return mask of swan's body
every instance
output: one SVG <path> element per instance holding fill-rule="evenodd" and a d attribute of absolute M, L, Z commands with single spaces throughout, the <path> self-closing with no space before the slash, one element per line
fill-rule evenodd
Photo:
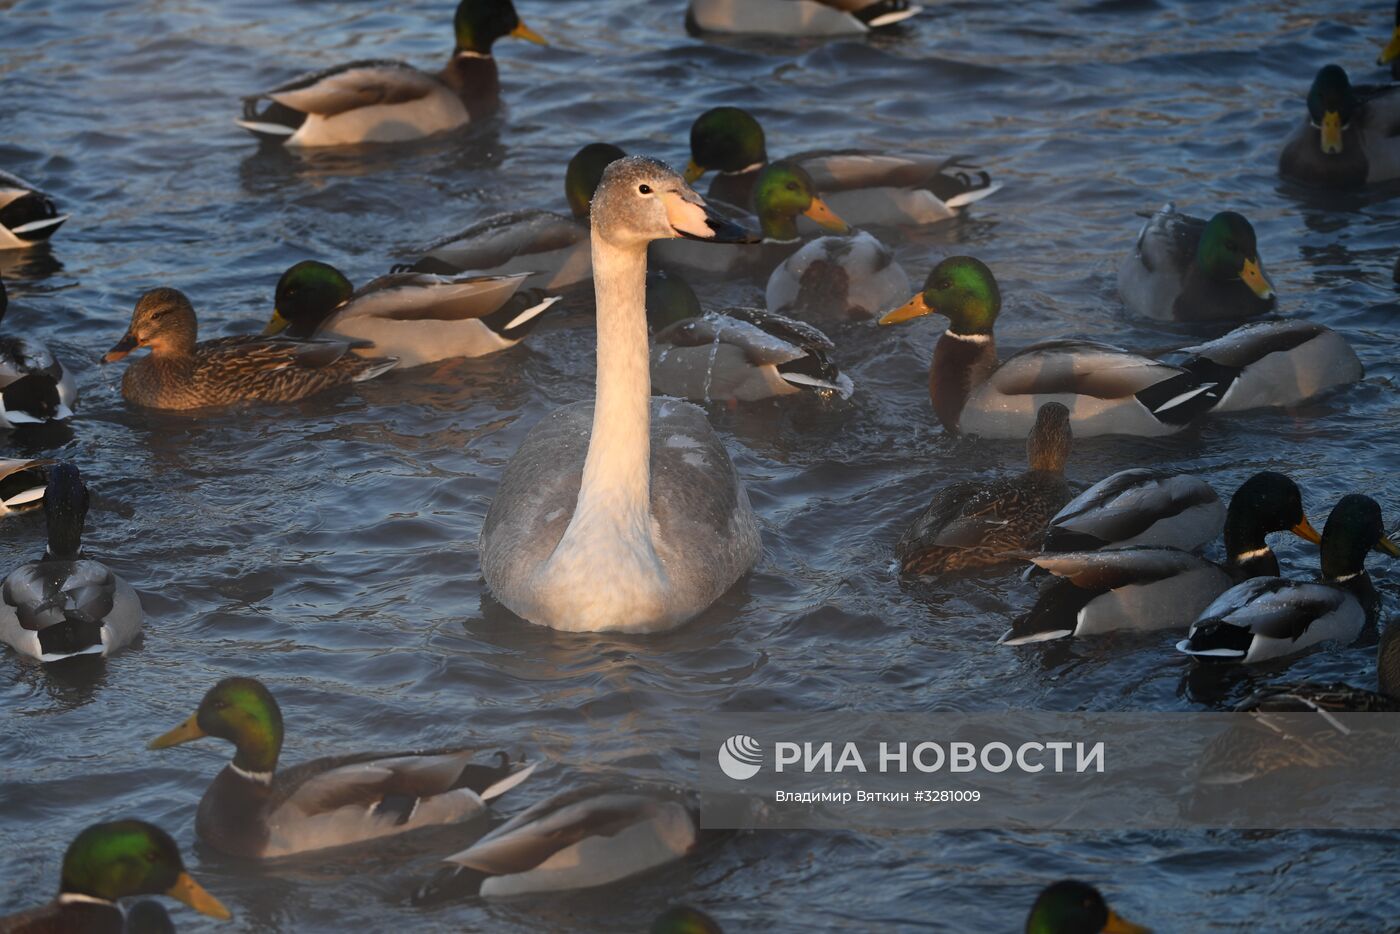
<path fill-rule="evenodd" d="M 701 201 L 675 173 L 654 161 L 633 157 L 610 165 L 593 203 L 592 256 L 598 312 L 598 370 L 596 399 L 557 409 L 531 431 L 506 469 L 480 535 L 483 576 L 498 601 L 530 622 L 573 631 L 656 631 L 679 625 L 703 610 L 752 567 L 760 552 L 760 538 L 748 497 L 723 446 L 700 409 L 687 403 L 651 398 L 645 306 L 646 243 L 679 235 L 714 240 L 729 225 L 709 216 Z"/>

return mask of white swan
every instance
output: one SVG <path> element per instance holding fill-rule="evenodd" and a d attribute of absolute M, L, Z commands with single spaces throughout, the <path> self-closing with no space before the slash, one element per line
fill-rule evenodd
<path fill-rule="evenodd" d="M 553 412 L 533 428 L 506 469 L 482 529 L 480 546 L 483 576 L 497 600 L 528 621 L 569 631 L 657 631 L 677 626 L 701 612 L 753 566 L 760 552 L 760 537 L 748 498 L 724 447 L 699 408 L 681 401 L 651 398 L 645 298 L 646 248 L 651 240 L 681 237 L 712 242 L 753 242 L 743 231 L 709 211 L 702 199 L 669 167 L 648 158 L 628 157 L 610 165 L 592 202 L 591 242 L 598 326 L 596 401 L 575 403 Z"/>

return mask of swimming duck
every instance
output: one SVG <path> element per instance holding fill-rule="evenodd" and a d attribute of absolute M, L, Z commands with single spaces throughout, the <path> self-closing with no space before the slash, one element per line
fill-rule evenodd
<path fill-rule="evenodd" d="M 480 534 L 481 572 L 496 599 L 523 619 L 558 629 L 656 631 L 678 626 L 706 608 L 755 564 L 762 545 L 747 493 L 723 445 L 699 407 L 673 400 L 651 399 L 645 300 L 646 248 L 651 240 L 681 236 L 717 243 L 752 240 L 752 236 L 710 211 L 675 171 L 652 159 L 629 157 L 609 165 L 591 207 L 592 247 L 597 315 L 597 383 L 595 399 L 557 409 L 533 428 L 506 468 Z"/>
<path fill-rule="evenodd" d="M 0 250 L 28 248 L 48 240 L 71 215 L 59 213 L 52 198 L 29 183 L 7 172 L 0 171 Z"/>
<path fill-rule="evenodd" d="M 767 281 L 765 304 L 769 311 L 810 321 L 841 321 L 876 317 L 910 293 L 910 280 L 890 249 L 867 232 L 857 231 L 852 235 L 823 237 L 808 243 L 777 266 Z"/>
<path fill-rule="evenodd" d="M 290 769 L 276 770 L 283 740 L 283 719 L 275 698 L 259 680 L 232 676 L 220 681 L 206 693 L 195 714 L 148 745 L 152 749 L 162 749 L 208 736 L 228 740 L 237 748 L 233 760 L 217 776 L 200 800 L 195 829 L 203 842 L 228 855 L 260 859 L 365 842 L 426 827 L 464 822 L 482 815 L 489 801 L 523 782 L 535 768 L 514 769 L 502 752 L 498 766 L 473 765 L 474 751 L 455 749 L 422 753 L 356 754 L 318 759 Z"/>
<path fill-rule="evenodd" d="M 699 838 L 698 816 L 679 796 L 650 792 L 592 787 L 560 793 L 529 808 L 447 860 L 481 876 L 480 895 L 490 897 L 583 889 L 615 883 L 682 858 L 693 850 Z"/>
<path fill-rule="evenodd" d="M 79 833 L 65 852 L 59 895 L 49 904 L 0 919 L 0 930 L 10 934 L 76 934 L 122 934 L 125 921 L 116 900 L 134 895 L 163 894 L 181 902 L 203 914 L 226 921 L 233 915 L 186 872 L 177 844 L 168 834 L 151 824 L 133 819 L 92 825 Z"/>
<path fill-rule="evenodd" d="M 920 155 L 875 153 L 849 150 L 805 152 L 786 158 L 806 171 L 833 211 L 853 225 L 927 225 L 957 216 L 961 209 L 999 190 L 987 173 L 964 161 L 966 157 L 938 158 Z M 707 172 L 716 171 L 707 196 L 742 208 L 751 205 L 757 177 L 768 162 L 765 134 L 756 117 L 742 108 L 727 106 L 710 109 L 699 116 L 691 126 L 691 158 L 685 176 L 692 184 Z"/>
<path fill-rule="evenodd" d="M 691 0 L 686 17 L 686 29 L 693 34 L 703 32 L 746 34 L 769 34 L 797 37 L 864 35 L 874 29 L 892 25 L 919 14 L 923 8 L 906 0 Z"/>
<path fill-rule="evenodd" d="M 1222 566 L 1164 542 L 1171 531 L 1178 541 L 1196 539 L 1212 515 L 1208 506 L 1196 515 L 1200 522 L 1164 524 L 1158 540 L 1150 526 L 1143 537 L 1155 544 L 1115 544 L 1110 548 L 1043 553 L 1031 559 L 1035 566 L 1055 576 L 1041 590 L 1031 610 L 1017 617 L 999 642 L 1014 645 L 1128 629 L 1143 631 L 1185 626 L 1234 583 L 1256 577 L 1278 575 L 1279 565 L 1266 536 L 1286 530 L 1314 544 L 1321 539 L 1303 512 L 1301 491 L 1288 476 L 1265 470 L 1245 481 L 1232 497 L 1224 520 L 1226 563 Z M 1118 532 L 1126 533 L 1138 524 L 1128 520 Z M 1109 522 L 1097 525 L 1108 534 Z M 1085 540 L 1076 535 L 1066 542 Z"/>
<path fill-rule="evenodd" d="M 1132 314 L 1160 319 L 1182 321 L 1241 320 L 1274 311 L 1277 303 L 1276 293 L 1260 259 L 1254 229 L 1247 219 L 1233 211 L 1218 212 L 1207 221 L 1178 212 L 1170 201 L 1149 218 L 1139 234 L 1135 246 L 1118 269 L 1118 288 L 1124 304 Z"/>
<path fill-rule="evenodd" d="M 492 48 L 497 39 L 510 36 L 543 45 L 545 41 L 520 21 L 511 0 L 461 0 L 454 16 L 455 47 L 449 62 L 435 75 L 394 60 L 360 60 L 302 76 L 269 91 L 245 98 L 243 118 L 235 122 L 262 140 L 295 147 L 318 147 L 413 140 L 456 129 L 497 109 L 500 83 Z"/>
<path fill-rule="evenodd" d="M 295 339 L 326 338 L 352 341 L 357 355 L 381 357 L 394 356 L 404 368 L 460 357 L 479 357 L 519 344 L 534 326 L 539 315 L 560 299 L 519 292 L 527 276 L 445 276 L 408 272 L 382 275 L 356 291 L 337 268 L 317 261 L 302 261 L 289 268 L 280 278 L 275 293 L 275 311 L 263 335 L 285 334 Z"/>
<path fill-rule="evenodd" d="M 1390 64 L 1390 71 L 1393 78 L 1400 78 L 1400 0 L 1397 1 L 1394 17 L 1395 24 L 1391 38 L 1380 54 L 1377 60 L 1378 65 Z"/>
<path fill-rule="evenodd" d="M 821 331 L 800 321 L 752 308 L 733 308 L 706 314 L 695 295 L 683 279 L 658 271 L 647 276 L 647 313 L 649 325 L 654 331 L 651 350 L 651 378 L 654 393 L 700 402 L 723 401 L 730 402 L 751 401 L 809 391 L 849 398 L 854 389 L 851 380 L 829 360 L 836 347 Z"/>
<path fill-rule="evenodd" d="M 885 326 L 938 312 L 951 322 L 935 348 L 928 381 L 935 414 L 948 432 L 1012 439 L 1028 432 L 1041 405 L 1054 400 L 1068 407 L 1076 437 L 1111 434 L 1158 436 L 1177 432 L 1210 409 L 1216 399 L 1211 388 L 1182 369 L 1102 343 L 1072 340 L 1043 341 L 999 362 L 993 332 L 1002 297 L 993 273 L 975 257 L 957 256 L 944 259 L 929 274 L 923 291 L 879 320 Z"/>
<path fill-rule="evenodd" d="M 902 536 L 895 549 L 903 574 L 929 575 L 996 565 L 1017 559 L 1017 553 L 1034 546 L 1044 534 L 1047 523 L 1072 497 L 1063 472 L 1073 442 L 1068 409 L 1056 402 L 1043 404 L 1027 441 L 1029 470 L 1014 477 L 1003 477 L 990 482 L 975 480 L 950 484 L 939 489 L 926 509 Z"/>
<path fill-rule="evenodd" d="M 569 161 L 565 175 L 565 195 L 572 214 L 568 216 L 544 209 L 495 215 L 435 244 L 412 267 L 413 271 L 448 274 L 471 271 L 480 274 L 531 274 L 521 288 L 557 291 L 588 281 L 592 274 L 588 222 L 590 201 L 607 166 L 625 155 L 620 148 L 604 143 L 592 143 L 581 148 Z"/>
<path fill-rule="evenodd" d="M 1346 339 L 1328 327 L 1305 320 L 1289 319 L 1257 322 L 1240 326 L 1215 340 L 1178 351 L 1185 356 L 1179 365 L 1204 384 L 1213 384 L 1217 400 L 1210 411 L 1218 414 L 1259 408 L 1293 406 L 1310 401 L 1334 389 L 1360 381 L 1364 376 L 1364 366 Z"/>
<path fill-rule="evenodd" d="M 72 375 L 45 345 L 22 338 L 0 336 L 0 428 L 12 428 L 23 425 L 40 424 L 66 420 L 72 417 L 77 398 L 77 389 Z M 0 320 L 8 311 L 8 296 L 3 280 L 0 280 Z"/>
<path fill-rule="evenodd" d="M 43 501 L 48 530 L 48 545 L 42 558 L 19 567 L 7 577 L 0 591 L 0 639 L 21 653 L 46 663 L 83 655 L 110 655 L 131 642 L 141 630 L 143 612 L 138 595 L 126 582 L 101 563 L 83 555 L 81 537 L 90 497 L 77 468 L 64 462 L 52 468 Z"/>
<path fill-rule="evenodd" d="M 146 899 L 133 905 L 126 913 L 124 934 L 177 934 L 174 925 L 163 905 L 152 900 Z"/>
<path fill-rule="evenodd" d="M 1294 581 L 1275 576 L 1253 578 L 1226 591 L 1205 609 L 1191 625 L 1187 638 L 1177 644 L 1178 650 L 1189 655 L 1225 661 L 1252 663 L 1297 653 L 1325 641 L 1352 642 L 1368 622 L 1374 622 L 1379 612 L 1379 597 L 1365 569 L 1365 557 L 1372 548 L 1400 558 L 1400 549 L 1383 534 L 1381 508 L 1371 497 L 1351 493 L 1338 502 L 1324 528 L 1321 543 L 1322 577 L 1316 582 Z"/>
<path fill-rule="evenodd" d="M 1075 497 L 1050 520 L 1041 548 L 1047 553 L 1082 552 L 1142 545 L 1163 546 L 1194 552 L 1216 538 L 1224 528 L 1227 511 L 1213 487 L 1197 477 L 1144 468 L 1133 468 L 1110 475 Z"/>
<path fill-rule="evenodd" d="M 1322 685 L 1306 683 L 1275 685 L 1256 692 L 1235 708 L 1241 711 L 1281 712 L 1400 712 L 1400 626 L 1391 623 L 1380 638 L 1377 650 L 1377 668 L 1378 692 L 1340 683 Z"/>
<path fill-rule="evenodd" d="M 1354 188 L 1400 176 L 1400 135 L 1393 135 L 1393 130 L 1400 118 L 1400 84 L 1353 87 L 1344 69 L 1337 65 L 1327 65 L 1316 74 L 1307 98 L 1308 115 L 1286 141 L 1280 159 L 1279 170 L 1282 175 L 1304 183 L 1326 188 Z"/>
<path fill-rule="evenodd" d="M 654 259 L 663 267 L 680 267 L 705 274 L 731 276 L 768 276 L 780 263 L 798 250 L 803 242 L 796 223 L 799 216 L 807 216 L 824 229 L 843 234 L 850 232 L 850 227 L 824 202 L 811 176 L 801 166 L 785 161 L 777 161 L 763 168 L 755 184 L 753 203 L 756 216 L 729 218 L 750 227 L 757 226 L 763 235 L 761 247 L 733 245 L 716 248 L 675 240 L 658 243 L 652 250 Z"/>
<path fill-rule="evenodd" d="M 12 459 L 0 458 L 0 517 L 37 508 L 41 503 L 48 481 L 48 467 L 55 462 L 49 459 Z"/>
<path fill-rule="evenodd" d="M 710 915 L 696 908 L 676 904 L 654 919 L 649 934 L 723 934 L 721 927 Z"/>
<path fill-rule="evenodd" d="M 368 360 L 350 353 L 350 344 L 343 341 L 302 342 L 250 336 L 225 337 L 196 343 L 197 325 L 195 313 L 187 297 L 175 288 L 156 288 L 145 293 L 136 304 L 127 333 L 103 358 L 104 363 L 121 360 L 138 347 L 150 347 L 151 354 L 131 365 L 122 378 L 122 392 L 127 401 L 150 408 L 182 410 L 247 402 L 291 402 L 336 386 L 372 379 L 398 364 L 395 358 Z"/>
<path fill-rule="evenodd" d="M 1109 908 L 1101 893 L 1093 886 L 1074 880 L 1064 880 L 1046 887 L 1037 897 L 1028 916 L 1025 927 L 1026 934 L 1152 934 L 1148 929 L 1125 920 Z"/>

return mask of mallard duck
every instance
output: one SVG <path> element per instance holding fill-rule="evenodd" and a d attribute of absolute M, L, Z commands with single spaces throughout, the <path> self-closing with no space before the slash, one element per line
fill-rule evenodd
<path fill-rule="evenodd" d="M 1148 929 L 1124 920 L 1109 907 L 1100 892 L 1092 886 L 1075 880 L 1064 880 L 1046 887 L 1037 897 L 1026 920 L 1025 934 L 1152 934 Z"/>
<path fill-rule="evenodd" d="M 415 271 L 445 274 L 468 272 L 498 274 L 530 273 L 522 288 L 556 292 L 588 281 L 592 275 L 588 225 L 589 203 L 607 166 L 625 155 L 621 149 L 606 143 L 592 143 L 581 148 L 570 161 L 565 172 L 565 195 L 571 211 L 570 217 L 543 209 L 495 215 L 433 245 L 411 268 Z"/>
<path fill-rule="evenodd" d="M 201 799 L 196 820 L 197 835 L 205 843 L 228 855 L 262 859 L 364 842 L 431 826 L 460 823 L 482 815 L 488 802 L 524 781 L 535 767 L 515 768 L 501 752 L 498 766 L 475 765 L 472 750 L 454 749 L 420 753 L 357 754 L 319 759 L 279 772 L 277 768 L 283 740 L 282 713 L 273 695 L 257 679 L 236 677 L 222 679 L 206 693 L 195 714 L 148 745 L 159 750 L 208 736 L 228 740 L 237 748 L 232 762 L 219 773 Z"/>
<path fill-rule="evenodd" d="M 721 927 L 713 918 L 703 911 L 689 906 L 677 905 L 666 910 L 654 920 L 650 929 L 650 934 L 723 934 Z"/>
<path fill-rule="evenodd" d="M 1212 383 L 1218 399 L 1210 411 L 1220 413 L 1262 408 L 1300 405 L 1338 387 L 1355 383 L 1364 378 L 1364 367 L 1351 346 L 1340 334 L 1320 324 L 1302 320 L 1290 319 L 1258 322 L 1241 326 L 1213 341 L 1178 351 L 1185 356 L 1180 365 L 1203 383 Z"/>
<path fill-rule="evenodd" d="M 296 339 L 327 338 L 351 341 L 357 355 L 383 357 L 394 356 L 404 369 L 451 358 L 484 356 L 516 345 L 533 329 L 539 315 L 560 299 L 518 291 L 528 275 L 498 276 L 445 276 L 408 272 L 380 276 L 357 291 L 337 268 L 317 261 L 302 261 L 289 268 L 280 278 L 275 293 L 275 311 L 263 335 L 285 334 Z"/>
<path fill-rule="evenodd" d="M 1382 65 L 1389 64 L 1392 77 L 1400 79 L 1400 2 L 1397 2 L 1394 17 L 1394 26 L 1391 38 L 1378 57 L 1377 64 Z"/>
<path fill-rule="evenodd" d="M 1312 185 L 1331 188 L 1354 188 L 1400 176 L 1400 136 L 1393 133 L 1400 120 L 1400 84 L 1353 87 L 1344 69 L 1337 65 L 1327 65 L 1316 74 L 1307 98 L 1308 115 L 1286 141 L 1280 158 L 1279 171 L 1283 176 Z"/>
<path fill-rule="evenodd" d="M 755 217 L 730 216 L 727 220 L 761 230 L 762 244 L 758 249 L 748 245 L 702 246 L 682 240 L 662 241 L 652 248 L 653 257 L 661 267 L 679 267 L 705 274 L 731 276 L 768 276 L 777 265 L 797 251 L 803 243 L 796 224 L 799 216 L 811 218 L 824 229 L 843 234 L 850 232 L 850 226 L 826 205 L 809 173 L 792 162 L 779 161 L 766 166 L 759 174 L 754 195 Z"/>
<path fill-rule="evenodd" d="M 0 170 L 0 250 L 28 248 L 47 241 L 69 218 L 69 214 L 60 214 L 52 198 L 21 178 Z"/>
<path fill-rule="evenodd" d="M 833 393 L 847 399 L 853 391 L 852 382 L 829 360 L 836 347 L 825 334 L 808 324 L 757 309 L 733 308 L 706 314 L 685 280 L 658 271 L 647 276 L 647 318 L 653 335 L 650 355 L 653 392 L 699 402 L 723 401 L 728 402 L 751 401 L 807 391 Z"/>
<path fill-rule="evenodd" d="M 186 872 L 177 844 L 168 834 L 151 824 L 134 819 L 91 825 L 76 837 L 65 852 L 58 896 L 49 904 L 0 919 L 0 930 L 8 934 L 122 934 L 125 921 L 116 900 L 134 895 L 163 894 L 181 902 L 203 914 L 226 921 L 233 915 Z"/>
<path fill-rule="evenodd" d="M 152 900 L 147 899 L 136 903 L 126 913 L 124 934 L 176 934 L 176 929 L 164 906 Z"/>
<path fill-rule="evenodd" d="M 197 320 L 187 296 L 173 288 L 156 288 L 145 293 L 136 304 L 127 333 L 103 358 L 103 363 L 121 360 L 138 347 L 150 347 L 151 355 L 132 364 L 122 378 L 122 392 L 127 401 L 150 408 L 182 410 L 247 402 L 291 402 L 336 386 L 369 380 L 396 366 L 396 358 L 368 360 L 350 353 L 351 345 L 343 341 L 302 342 L 250 336 L 227 337 L 196 343 Z"/>
<path fill-rule="evenodd" d="M 1102 343 L 1071 340 L 1046 341 L 1022 350 L 1005 361 L 999 361 L 992 331 L 1001 308 L 1001 294 L 992 271 L 974 257 L 956 256 L 943 260 L 929 274 L 923 291 L 879 320 L 885 326 L 938 312 L 951 322 L 935 348 L 928 382 L 936 416 L 949 433 L 965 432 L 989 437 L 1014 438 L 1029 432 L 1040 405 L 1053 400 L 1068 407 L 1076 438 L 1110 434 L 1158 436 L 1177 432 L 1210 409 L 1216 400 L 1209 386 L 1182 369 Z"/>
<path fill-rule="evenodd" d="M 1185 543 L 1197 538 L 1210 523 L 1212 510 L 1206 505 L 1193 521 L 1164 523 L 1158 533 L 1154 523 L 1133 539 L 1092 550 L 1046 552 L 1032 558 L 1033 565 L 1055 576 L 1041 590 L 1032 609 L 1016 618 L 999 642 L 1014 645 L 1128 629 L 1143 631 L 1185 626 L 1234 583 L 1259 576 L 1279 574 L 1278 560 L 1267 542 L 1267 535 L 1287 530 L 1311 543 L 1321 539 L 1304 514 L 1301 492 L 1291 478 L 1267 470 L 1250 477 L 1233 495 L 1224 522 L 1226 563 L 1222 566 L 1164 542 L 1171 536 Z M 1140 524 L 1129 507 L 1117 532 L 1125 535 Z M 1115 527 L 1110 510 L 1104 510 L 1103 521 L 1091 525 L 1106 535 Z M 1100 536 L 1072 533 L 1062 541 L 1092 543 Z M 1141 519 L 1148 519 L 1152 512 L 1143 508 Z"/>
<path fill-rule="evenodd" d="M 497 602 L 531 623 L 564 630 L 650 632 L 677 627 L 708 607 L 754 566 L 761 552 L 761 539 L 745 487 L 703 410 L 689 403 L 651 397 L 645 301 L 646 248 L 651 240 L 683 236 L 721 243 L 752 240 L 748 233 L 711 212 L 675 171 L 655 160 L 632 156 L 609 165 L 591 207 L 591 233 L 597 320 L 597 378 L 595 398 L 554 410 L 531 430 L 505 469 L 482 528 L 479 551 L 482 574 Z"/>
<path fill-rule="evenodd" d="M 0 336 L 0 428 L 13 428 L 18 426 L 63 421 L 72 417 L 77 398 L 76 384 L 72 375 L 45 345 L 22 338 Z M 0 320 L 8 311 L 8 296 L 3 280 L 0 280 Z"/>
<path fill-rule="evenodd" d="M 615 883 L 685 857 L 696 846 L 699 836 L 698 816 L 680 796 L 651 792 L 592 787 L 560 793 L 529 808 L 446 861 L 480 876 L 479 892 L 488 897 L 574 890 Z"/>
<path fill-rule="evenodd" d="M 833 211 L 853 225 L 927 225 L 955 217 L 967 206 L 999 190 L 987 173 L 964 161 L 966 157 L 939 158 L 920 155 L 875 153 L 850 150 L 802 152 L 786 159 L 806 171 Z M 707 196 L 742 208 L 751 205 L 757 178 L 768 162 L 765 134 L 757 119 L 744 109 L 725 105 L 703 112 L 690 128 L 691 158 L 685 176 L 692 184 L 707 172 L 716 171 Z"/>
<path fill-rule="evenodd" d="M 1233 211 L 1218 212 L 1207 221 L 1178 212 L 1170 201 L 1148 219 L 1139 234 L 1134 247 L 1118 270 L 1118 289 L 1130 313 L 1164 320 L 1189 321 L 1241 320 L 1272 312 L 1277 304 L 1276 293 L 1260 259 L 1254 229 L 1247 219 Z"/>
<path fill-rule="evenodd" d="M 876 317 L 910 292 L 909 278 L 888 247 L 866 232 L 857 230 L 851 237 L 828 236 L 809 242 L 774 269 L 767 282 L 765 304 L 769 311 L 810 321 L 838 321 Z"/>
<path fill-rule="evenodd" d="M 455 129 L 494 110 L 498 104 L 499 78 L 491 47 L 497 39 L 510 36 L 544 45 L 545 41 L 520 21 L 511 0 L 460 0 L 454 19 L 456 44 L 449 62 L 434 75 L 395 60 L 359 60 L 306 75 L 273 89 L 244 99 L 243 118 L 235 122 L 261 139 L 288 146 L 317 147 L 414 140 Z"/>
<path fill-rule="evenodd" d="M 769 34 L 793 37 L 814 36 L 849 36 L 866 34 L 871 30 L 895 24 L 920 13 L 923 8 L 907 0 L 691 0 L 686 17 L 686 29 L 692 33 L 709 32 L 744 34 Z"/>
<path fill-rule="evenodd" d="M 36 508 L 41 504 L 48 481 L 48 467 L 55 462 L 49 459 L 10 459 L 0 458 L 0 517 Z"/>
<path fill-rule="evenodd" d="M 1047 523 L 1072 497 L 1063 473 L 1071 449 L 1072 437 L 1069 412 L 1062 404 L 1051 402 L 1042 406 L 1027 440 L 1029 469 L 1020 475 L 990 481 L 972 480 L 950 484 L 937 490 L 930 504 L 898 541 L 895 550 L 904 574 L 929 575 L 1008 563 L 1041 540 Z"/>
<path fill-rule="evenodd" d="M 1214 540 L 1223 531 L 1227 510 L 1212 486 L 1197 477 L 1144 468 L 1133 468 L 1110 475 L 1075 497 L 1049 521 L 1041 548 L 1046 553 L 1082 552 L 1142 545 L 1169 547 L 1191 552 Z"/>
<path fill-rule="evenodd" d="M 141 630 L 143 611 L 137 594 L 126 582 L 101 563 L 83 555 L 81 537 L 90 497 L 76 467 L 63 462 L 52 468 L 43 501 L 48 530 L 48 546 L 42 558 L 22 566 L 9 575 L 0 589 L 0 639 L 21 653 L 47 663 L 82 655 L 110 655 L 131 642 Z"/>
<path fill-rule="evenodd" d="M 1318 582 L 1295 581 L 1275 576 L 1253 578 L 1226 591 L 1205 609 L 1191 625 L 1187 638 L 1177 643 L 1177 649 L 1188 655 L 1218 660 L 1252 663 L 1297 653 L 1327 640 L 1350 644 L 1368 622 L 1374 622 L 1379 612 L 1379 597 L 1365 569 L 1365 557 L 1372 548 L 1400 558 L 1400 549 L 1384 535 L 1380 507 L 1371 497 L 1351 493 L 1338 502 L 1324 527 L 1321 543 L 1322 576 Z"/>

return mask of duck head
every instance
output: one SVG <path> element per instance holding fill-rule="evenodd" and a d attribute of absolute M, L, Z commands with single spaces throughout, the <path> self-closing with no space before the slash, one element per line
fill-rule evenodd
<path fill-rule="evenodd" d="M 606 143 L 590 143 L 578 150 L 568 163 L 565 176 L 565 195 L 574 218 L 583 219 L 588 218 L 590 202 L 600 183 L 604 172 L 611 163 L 626 156 L 625 152 L 617 146 Z"/>
<path fill-rule="evenodd" d="M 520 20 L 511 0 L 461 0 L 455 12 L 454 27 L 457 54 L 490 56 L 495 40 L 506 37 L 518 38 L 541 45 L 547 45 L 546 41 Z"/>
<path fill-rule="evenodd" d="M 723 934 L 719 924 L 705 912 L 686 906 L 677 905 L 670 908 L 655 919 L 650 929 L 650 934 Z"/>
<path fill-rule="evenodd" d="M 848 233 L 851 229 L 821 198 L 810 175 L 796 163 L 781 160 L 768 165 L 759 173 L 754 186 L 754 208 L 760 222 L 764 239 L 782 242 L 798 240 L 796 221 L 798 214 L 810 218 L 824 229 L 840 234 Z"/>
<path fill-rule="evenodd" d="M 752 243 L 757 241 L 752 234 L 714 212 L 673 169 L 656 160 L 639 156 L 630 156 L 616 161 L 607 167 L 591 205 L 591 224 L 594 237 L 621 249 L 642 249 L 653 240 L 680 238 L 716 243 Z"/>
<path fill-rule="evenodd" d="M 1063 473 L 1072 445 L 1072 433 L 1070 413 L 1067 407 L 1057 402 L 1049 402 L 1039 408 L 1036 421 L 1027 439 L 1027 452 L 1030 469 Z"/>
<path fill-rule="evenodd" d="M 1241 280 L 1262 300 L 1274 300 L 1275 291 L 1259 257 L 1255 232 L 1248 220 L 1237 212 L 1218 212 L 1207 223 L 1197 247 L 1197 265 L 1210 278 L 1219 281 Z"/>
<path fill-rule="evenodd" d="M 166 353 L 185 355 L 193 352 L 196 342 L 197 322 L 194 310 L 187 297 L 179 290 L 163 287 L 150 290 L 141 297 L 136 305 L 126 334 L 103 358 L 104 363 L 119 361 L 139 347 L 149 347 L 154 355 Z"/>
<path fill-rule="evenodd" d="M 50 470 L 49 481 L 44 493 L 43 504 L 48 530 L 47 557 L 62 560 L 76 560 L 81 555 L 81 536 L 89 504 L 89 494 L 76 467 L 68 463 L 59 463 Z"/>
<path fill-rule="evenodd" d="M 747 111 L 737 107 L 726 106 L 713 108 L 701 114 L 693 123 L 690 132 L 691 157 L 685 172 L 686 181 L 692 184 L 709 171 L 735 173 L 760 167 L 768 161 L 764 131 L 756 119 Z"/>
<path fill-rule="evenodd" d="M 1301 490 L 1291 478 L 1273 471 L 1264 471 L 1254 475 L 1241 485 L 1231 498 L 1227 511 L 1225 534 L 1227 557 L 1236 561 L 1248 558 L 1250 552 L 1265 547 L 1265 535 L 1286 531 L 1316 545 L 1322 538 L 1309 521 L 1304 511 Z"/>
<path fill-rule="evenodd" d="M 684 279 L 662 270 L 648 271 L 646 282 L 646 308 L 649 328 L 654 334 L 682 320 L 699 317 L 703 314 L 703 309 L 694 291 Z"/>
<path fill-rule="evenodd" d="M 1025 926 L 1026 934 L 1151 934 L 1148 929 L 1124 920 L 1109 908 L 1100 892 L 1092 886 L 1072 879 L 1052 884 L 1042 891 L 1033 904 Z"/>
<path fill-rule="evenodd" d="M 236 749 L 233 765 L 247 775 L 266 776 L 268 781 L 276 766 L 283 740 L 283 723 L 280 709 L 275 699 L 260 681 L 250 678 L 232 677 L 220 681 L 206 693 L 196 712 L 183 723 L 149 743 L 149 749 L 163 749 L 207 736 L 224 739 L 234 744 Z"/>
<path fill-rule="evenodd" d="M 299 339 L 307 339 L 313 336 L 318 327 L 352 296 L 353 290 L 351 282 L 337 268 L 325 263 L 310 260 L 297 263 L 283 273 L 276 286 L 274 311 L 262 334 L 273 335 L 285 332 L 288 336 Z"/>
<path fill-rule="evenodd" d="M 1307 103 L 1312 125 L 1320 130 L 1320 144 L 1323 154 L 1336 155 L 1343 153 L 1343 136 L 1359 108 L 1359 103 L 1344 69 L 1333 63 L 1323 67 L 1317 74 L 1308 94 Z"/>
<path fill-rule="evenodd" d="M 71 894 L 112 901 L 129 896 L 163 894 L 176 899 L 204 914 L 224 920 L 231 919 L 231 913 L 186 872 L 177 846 L 169 834 L 148 823 L 134 819 L 92 825 L 79 834 L 67 849 L 63 863 L 60 896 Z"/>
<path fill-rule="evenodd" d="M 1400 2 L 1397 1 L 1395 11 L 1395 24 L 1391 38 L 1380 54 L 1377 60 L 1378 65 L 1392 64 L 1400 57 Z"/>
<path fill-rule="evenodd" d="M 1367 553 L 1373 549 L 1395 557 L 1400 557 L 1400 548 L 1384 534 L 1381 508 L 1375 500 L 1362 494 L 1348 494 L 1339 501 L 1327 519 L 1321 538 L 1322 575 L 1325 580 L 1339 581 L 1354 577 L 1363 570 Z"/>
<path fill-rule="evenodd" d="M 949 318 L 951 333 L 965 337 L 991 335 L 1001 307 L 1000 291 L 994 276 L 987 266 L 973 257 L 955 256 L 943 260 L 928 275 L 924 289 L 899 308 L 881 318 L 878 324 L 889 325 L 904 322 L 935 313 Z"/>

